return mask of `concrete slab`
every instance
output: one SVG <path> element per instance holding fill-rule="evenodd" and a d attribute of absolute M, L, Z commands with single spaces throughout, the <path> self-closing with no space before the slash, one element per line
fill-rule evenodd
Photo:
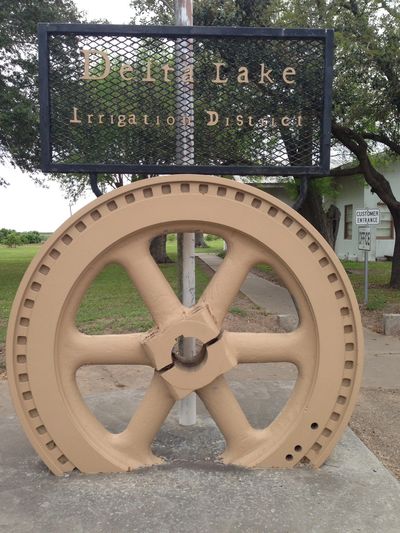
<path fill-rule="evenodd" d="M 385 314 L 383 315 L 384 327 L 384 331 L 385 335 L 398 336 L 400 336 L 400 314 Z"/>
<path fill-rule="evenodd" d="M 365 328 L 364 330 L 366 346 L 366 353 L 369 354 L 391 355 L 400 356 L 400 337 L 382 335 Z"/>
<path fill-rule="evenodd" d="M 176 411 L 169 416 L 154 444 L 154 451 L 168 458 L 167 465 L 125 474 L 85 476 L 76 472 L 65 478 L 57 478 L 48 472 L 26 440 L 10 404 L 6 382 L 0 385 L 0 531 L 17 533 L 34 532 L 137 532 L 209 532 L 332 533 L 375 532 L 396 533 L 400 530 L 400 485 L 349 429 L 327 464 L 317 471 L 304 468 L 292 470 L 250 470 L 222 466 L 214 458 L 223 448 L 223 439 L 212 421 L 202 409 L 196 427 L 182 427 L 178 425 Z M 292 382 L 267 381 L 247 389 L 236 378 L 230 381 L 243 407 L 255 424 L 275 415 L 290 393 Z M 112 431 L 121 430 L 144 391 L 129 389 L 88 396 L 87 403 Z"/>
<path fill-rule="evenodd" d="M 364 328 L 365 348 L 365 367 L 362 387 L 370 388 L 378 388 L 395 390 L 400 388 L 400 338 L 392 336 L 381 335 Z"/>

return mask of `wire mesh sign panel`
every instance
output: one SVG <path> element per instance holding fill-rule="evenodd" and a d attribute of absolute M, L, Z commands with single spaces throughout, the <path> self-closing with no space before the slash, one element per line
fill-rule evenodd
<path fill-rule="evenodd" d="M 42 170 L 58 172 L 117 172 L 150 174 L 191 172 L 216 174 L 261 175 L 324 175 L 329 169 L 330 123 L 333 41 L 333 30 L 289 30 L 258 28 L 132 26 L 41 24 L 39 28 Z"/>

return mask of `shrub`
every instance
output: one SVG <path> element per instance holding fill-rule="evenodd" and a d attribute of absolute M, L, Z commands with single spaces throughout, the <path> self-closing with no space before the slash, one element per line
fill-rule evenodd
<path fill-rule="evenodd" d="M 42 242 L 41 234 L 37 231 L 27 231 L 29 232 L 25 232 L 21 233 L 21 237 L 22 241 L 23 242 L 27 244 L 38 244 Z"/>

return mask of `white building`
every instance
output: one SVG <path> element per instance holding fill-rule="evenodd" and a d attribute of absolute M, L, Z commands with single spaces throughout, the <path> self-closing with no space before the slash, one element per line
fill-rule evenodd
<path fill-rule="evenodd" d="M 370 208 L 380 208 L 380 225 L 371 225 L 371 250 L 368 257 L 371 261 L 393 255 L 394 243 L 394 229 L 392 217 L 387 207 L 376 194 L 371 192 L 370 187 L 361 176 L 337 178 L 338 197 L 332 202 L 340 209 L 341 215 L 335 250 L 340 259 L 362 260 L 364 252 L 358 250 L 358 227 L 355 222 L 355 213 L 357 209 Z M 400 199 L 400 161 L 394 161 L 381 170 L 385 177 L 389 181 L 395 197 Z"/>
<path fill-rule="evenodd" d="M 335 250 L 339 258 L 362 261 L 364 257 L 364 252 L 358 249 L 358 227 L 355 221 L 356 210 L 366 208 L 380 208 L 380 225 L 371 225 L 371 249 L 368 260 L 373 261 L 379 258 L 392 257 L 394 247 L 394 229 L 392 217 L 387 207 L 376 194 L 372 193 L 371 189 L 362 176 L 335 178 L 337 189 L 336 199 L 327 201 L 327 208 L 332 203 L 337 206 L 341 214 Z M 390 184 L 395 197 L 400 200 L 400 160 L 389 163 L 380 169 Z M 293 199 L 291 199 L 286 185 L 281 182 L 271 182 L 254 185 L 271 194 L 289 205 L 293 205 Z"/>

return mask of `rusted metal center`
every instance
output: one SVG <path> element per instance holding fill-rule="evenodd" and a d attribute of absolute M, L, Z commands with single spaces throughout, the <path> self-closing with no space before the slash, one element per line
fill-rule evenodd
<path fill-rule="evenodd" d="M 195 367 L 204 363 L 208 356 L 207 348 L 207 344 L 203 343 L 198 339 L 194 337 L 186 337 L 182 335 L 177 338 L 174 346 L 171 351 L 172 361 L 173 359 L 173 364 L 181 365 L 185 369 L 189 370 Z M 187 346 L 188 344 L 194 347 L 192 356 L 189 361 L 184 353 L 185 349 L 185 345 Z"/>

